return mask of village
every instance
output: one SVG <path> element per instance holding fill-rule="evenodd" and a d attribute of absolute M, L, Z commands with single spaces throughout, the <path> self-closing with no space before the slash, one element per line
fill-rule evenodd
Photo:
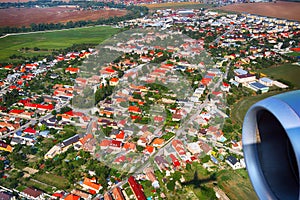
<path fill-rule="evenodd" d="M 84 49 L 59 55 L 52 60 L 47 59 L 23 64 L 19 66 L 7 65 L 3 67 L 9 72 L 6 77 L 1 77 L 0 136 L 2 140 L 0 144 L 3 176 L 1 184 L 7 180 L 10 184 L 5 186 L 10 193 L 2 192 L 0 195 L 12 195 L 15 191 L 22 197 L 33 199 L 116 199 L 163 199 L 170 198 L 170 191 L 176 191 L 185 184 L 185 171 L 200 166 L 210 173 L 224 169 L 233 170 L 245 168 L 245 163 L 243 159 L 240 124 L 231 125 L 230 106 L 238 100 L 238 95 L 258 95 L 275 90 L 288 90 L 293 86 L 286 80 L 276 80 L 256 71 L 272 65 L 289 62 L 299 64 L 298 58 L 287 56 L 288 53 L 299 51 L 299 42 L 300 26 L 299 22 L 247 14 L 221 14 L 217 12 L 198 10 L 177 10 L 167 9 L 158 11 L 151 16 L 119 23 L 120 27 L 132 27 L 127 31 L 123 32 L 95 48 Z M 40 171 L 65 177 L 70 183 L 65 191 L 50 184 L 49 191 L 22 185 L 15 178 L 15 174 L 28 180 Z M 55 164 L 68 166 L 70 170 L 80 169 L 76 175 L 58 174 Z M 114 169 L 114 173 L 107 172 L 106 177 L 100 177 L 100 173 L 93 167 L 98 161 L 104 167 Z M 207 190 L 217 197 L 226 195 L 217 186 Z M 85 161 L 94 162 L 89 166 L 80 167 Z M 33 160 L 14 162 L 20 159 L 17 154 L 22 155 L 21 160 Z M 25 150 L 31 152 L 25 156 Z"/>

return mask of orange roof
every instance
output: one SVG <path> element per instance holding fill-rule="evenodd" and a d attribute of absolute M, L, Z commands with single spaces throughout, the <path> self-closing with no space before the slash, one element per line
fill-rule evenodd
<path fill-rule="evenodd" d="M 116 135 L 116 139 L 124 139 L 125 135 L 125 132 L 123 130 L 121 131 L 117 134 Z"/>
<path fill-rule="evenodd" d="M 65 71 L 74 72 L 79 72 L 80 69 L 78 68 L 69 67 L 65 69 Z"/>
<path fill-rule="evenodd" d="M 101 185 L 94 182 L 93 183 L 94 179 L 90 179 L 86 177 L 84 180 L 83 185 L 85 185 L 92 189 L 96 190 L 97 191 L 101 189 Z"/>
<path fill-rule="evenodd" d="M 80 142 L 83 144 L 85 144 L 88 140 L 93 138 L 93 135 L 91 134 L 87 134 L 87 135 L 80 139 Z"/>
<path fill-rule="evenodd" d="M 78 200 L 81 198 L 78 196 L 73 194 L 69 194 L 64 200 Z"/>
<path fill-rule="evenodd" d="M 125 149 L 130 149 L 134 150 L 136 147 L 137 146 L 133 143 L 130 143 L 128 142 L 124 144 L 123 147 Z"/>
<path fill-rule="evenodd" d="M 125 200 L 125 198 L 123 196 L 122 192 L 119 187 L 115 187 L 112 191 L 113 192 L 113 196 L 115 200 Z"/>
<path fill-rule="evenodd" d="M 110 81 L 113 82 L 118 82 L 119 80 L 119 79 L 114 77 L 113 79 L 112 77 Z"/>
<path fill-rule="evenodd" d="M 136 106 L 129 106 L 128 109 L 129 112 L 141 112 L 140 108 Z"/>
<path fill-rule="evenodd" d="M 145 150 L 149 152 L 149 153 L 153 153 L 155 149 L 153 146 L 146 146 Z"/>
<path fill-rule="evenodd" d="M 110 140 L 104 140 L 106 139 L 103 140 L 100 142 L 100 146 L 109 146 L 111 142 Z"/>
<path fill-rule="evenodd" d="M 164 143 L 164 139 L 158 138 L 156 138 L 153 142 L 152 144 L 155 145 L 162 145 Z"/>

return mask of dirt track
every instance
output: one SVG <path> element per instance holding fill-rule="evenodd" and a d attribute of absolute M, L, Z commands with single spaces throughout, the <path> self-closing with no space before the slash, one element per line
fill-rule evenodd
<path fill-rule="evenodd" d="M 80 11 L 72 8 L 53 7 L 51 8 L 19 8 L 21 9 L 16 8 L 0 9 L 0 27 L 7 26 L 15 26 L 19 27 L 24 26 L 28 26 L 32 23 L 57 23 L 59 22 L 64 23 L 70 21 L 74 21 L 72 22 L 83 20 L 97 20 L 100 18 L 108 18 L 112 16 L 122 16 L 126 14 L 126 10 L 99 10 L 95 11 L 91 10 L 84 10 Z"/>
<path fill-rule="evenodd" d="M 300 3 L 298 2 L 289 2 L 277 1 L 277 3 L 271 3 L 273 2 L 267 3 L 254 3 L 234 4 L 226 6 L 220 8 L 221 10 L 232 11 L 241 13 L 244 12 L 248 13 L 261 15 L 266 16 L 281 18 L 300 21 Z"/>

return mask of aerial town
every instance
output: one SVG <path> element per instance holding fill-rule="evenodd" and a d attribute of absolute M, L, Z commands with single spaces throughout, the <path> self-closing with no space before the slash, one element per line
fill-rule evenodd
<path fill-rule="evenodd" d="M 165 8 L 156 10 L 138 18 L 118 22 L 113 26 L 125 30 L 115 34 L 96 46 L 80 45 L 37 60 L 26 60 L 19 64 L 8 62 L 1 63 L 0 80 L 0 167 L 1 171 L 0 186 L 0 199 L 102 199 L 107 200 L 150 199 L 257 199 L 248 178 L 243 154 L 242 133 L 242 120 L 238 112 L 245 112 L 249 107 L 242 103 L 244 98 L 275 94 L 299 88 L 292 80 L 277 77 L 272 72 L 274 66 L 288 65 L 290 70 L 300 66 L 300 22 L 296 21 L 245 13 L 229 13 L 218 10 Z M 228 189 L 229 185 L 241 188 L 238 190 Z"/>

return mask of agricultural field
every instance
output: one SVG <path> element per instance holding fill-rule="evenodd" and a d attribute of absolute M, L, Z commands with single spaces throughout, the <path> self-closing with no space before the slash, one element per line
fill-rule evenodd
<path fill-rule="evenodd" d="M 21 55 L 25 57 L 30 57 L 40 55 L 51 55 L 52 50 L 64 49 L 70 47 L 75 44 L 89 43 L 98 45 L 106 39 L 119 32 L 121 29 L 114 28 L 109 26 L 99 26 L 97 27 L 93 27 L 79 28 L 67 30 L 56 31 L 42 32 L 44 33 L 38 32 L 26 34 L 12 35 L 0 39 L 1 48 L 0 51 L 0 62 L 8 62 L 11 55 Z M 34 47 L 41 49 L 35 52 Z"/>
<path fill-rule="evenodd" d="M 299 13 L 300 7 L 300 3 L 296 2 L 277 1 L 276 3 L 271 2 L 267 3 L 249 3 L 233 4 L 226 6 L 220 7 L 219 9 L 226 11 L 231 11 L 241 13 L 245 13 L 243 12 L 254 14 L 265 16 L 280 18 L 300 21 L 300 17 Z"/>
<path fill-rule="evenodd" d="M 25 26 L 26 27 L 30 26 L 33 23 L 37 24 L 44 23 L 65 23 L 71 21 L 75 22 L 83 20 L 84 21 L 90 20 L 95 21 L 101 18 L 106 19 L 110 17 L 118 16 L 118 17 L 126 15 L 127 11 L 125 10 L 114 9 L 112 10 L 79 10 L 74 8 L 62 7 L 51 7 L 47 8 L 16 8 L 0 9 L 0 27 L 10 26 L 19 27 Z"/>
<path fill-rule="evenodd" d="M 218 186 L 222 189 L 231 200 L 248 199 L 254 200 L 258 199 L 252 187 L 246 170 L 244 169 L 240 169 L 238 170 L 227 170 L 221 171 L 217 173 Z"/>
<path fill-rule="evenodd" d="M 198 3 L 194 2 L 175 2 L 173 3 L 165 3 L 149 4 L 143 5 L 145 6 L 152 10 L 165 9 L 196 9 L 205 8 L 209 8 L 213 7 L 213 5 L 207 4 Z"/>

